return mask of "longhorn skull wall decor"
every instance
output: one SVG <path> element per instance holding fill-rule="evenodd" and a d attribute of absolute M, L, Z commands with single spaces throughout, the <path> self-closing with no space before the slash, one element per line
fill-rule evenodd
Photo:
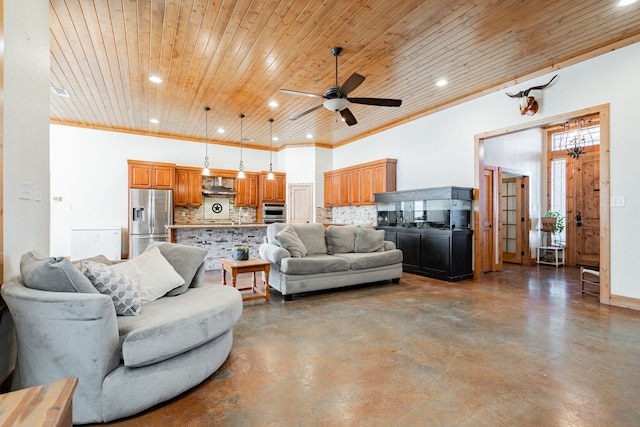
<path fill-rule="evenodd" d="M 545 88 L 551 84 L 557 77 L 555 74 L 549 82 L 543 85 L 531 87 L 523 91 L 521 91 L 515 94 L 511 94 L 507 93 L 506 95 L 513 98 L 520 98 L 520 106 L 519 106 L 521 115 L 534 115 L 538 110 L 538 102 L 536 101 L 534 96 L 529 96 L 530 91 L 535 90 L 541 90 Z"/>

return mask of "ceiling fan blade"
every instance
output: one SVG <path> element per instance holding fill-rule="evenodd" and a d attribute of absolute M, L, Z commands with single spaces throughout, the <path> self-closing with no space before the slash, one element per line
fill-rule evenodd
<path fill-rule="evenodd" d="M 377 98 L 346 98 L 350 102 L 360 104 L 380 106 L 393 107 L 398 107 L 402 105 L 402 100 L 395 99 Z"/>
<path fill-rule="evenodd" d="M 356 89 L 365 79 L 365 77 L 357 73 L 353 73 L 343 84 L 340 88 L 340 92 L 345 96 L 349 93 Z"/>
<path fill-rule="evenodd" d="M 291 90 L 285 89 L 278 89 L 279 92 L 287 93 L 289 94 L 307 96 L 309 97 L 326 98 L 322 95 L 316 94 L 298 91 Z"/>
<path fill-rule="evenodd" d="M 324 105 L 322 104 L 320 104 L 304 111 L 303 112 L 289 118 L 289 120 L 296 120 L 320 108 Z"/>
<path fill-rule="evenodd" d="M 351 126 L 357 124 L 357 120 L 356 119 L 352 113 L 348 108 L 346 108 L 342 110 L 341 109 L 340 113 L 343 118 L 347 124 L 347 125 Z"/>

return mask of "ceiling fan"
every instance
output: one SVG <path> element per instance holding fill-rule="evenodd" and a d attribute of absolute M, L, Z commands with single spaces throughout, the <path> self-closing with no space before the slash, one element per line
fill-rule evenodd
<path fill-rule="evenodd" d="M 350 126 L 357 124 L 357 121 L 349 108 L 350 103 L 380 106 L 393 107 L 398 107 L 402 104 L 402 100 L 382 98 L 354 98 L 348 97 L 348 94 L 354 90 L 365 80 L 364 76 L 354 72 L 342 85 L 338 85 L 338 58 L 342 51 L 342 47 L 335 47 L 330 50 L 335 57 L 336 65 L 336 84 L 325 90 L 324 95 L 290 90 L 286 89 L 279 89 L 280 92 L 326 99 L 323 103 L 306 110 L 290 118 L 290 120 L 296 120 L 324 106 L 329 110 L 340 113 L 345 122 Z"/>

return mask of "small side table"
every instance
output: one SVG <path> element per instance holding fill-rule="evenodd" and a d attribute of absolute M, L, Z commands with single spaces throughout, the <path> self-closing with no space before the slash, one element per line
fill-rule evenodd
<path fill-rule="evenodd" d="M 226 273 L 230 272 L 232 280 L 232 286 L 241 291 L 250 291 L 250 293 L 243 293 L 243 301 L 262 299 L 269 301 L 270 297 L 269 290 L 269 282 L 270 262 L 259 258 L 251 258 L 247 260 L 239 261 L 228 259 L 220 259 L 222 279 L 222 284 L 226 286 Z M 242 273 L 252 273 L 252 285 L 248 288 L 237 288 L 237 275 Z M 265 281 L 264 282 L 264 290 L 260 290 L 256 284 L 256 272 L 264 272 Z"/>
<path fill-rule="evenodd" d="M 78 382 L 77 376 L 54 382 L 49 384 L 36 386 L 0 395 L 0 426 L 37 426 L 56 427 L 61 426 L 72 427 L 72 398 Z"/>
<path fill-rule="evenodd" d="M 536 251 L 536 256 L 537 264 L 544 264 L 553 265 L 557 267 L 560 266 L 565 265 L 565 246 L 539 246 Z M 544 255 L 548 252 L 553 252 L 553 260 L 546 259 Z"/>

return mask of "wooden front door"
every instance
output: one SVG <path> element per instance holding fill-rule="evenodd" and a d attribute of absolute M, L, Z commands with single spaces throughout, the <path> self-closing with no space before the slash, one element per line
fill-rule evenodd
<path fill-rule="evenodd" d="M 569 239 L 573 233 L 574 249 L 573 253 L 574 265 L 599 266 L 600 262 L 600 217 L 599 213 L 600 203 L 600 190 L 599 186 L 600 174 L 600 166 L 598 145 L 591 148 L 578 159 L 568 163 L 568 167 L 573 169 L 573 179 L 575 187 L 574 200 L 568 202 L 568 225 Z"/>

